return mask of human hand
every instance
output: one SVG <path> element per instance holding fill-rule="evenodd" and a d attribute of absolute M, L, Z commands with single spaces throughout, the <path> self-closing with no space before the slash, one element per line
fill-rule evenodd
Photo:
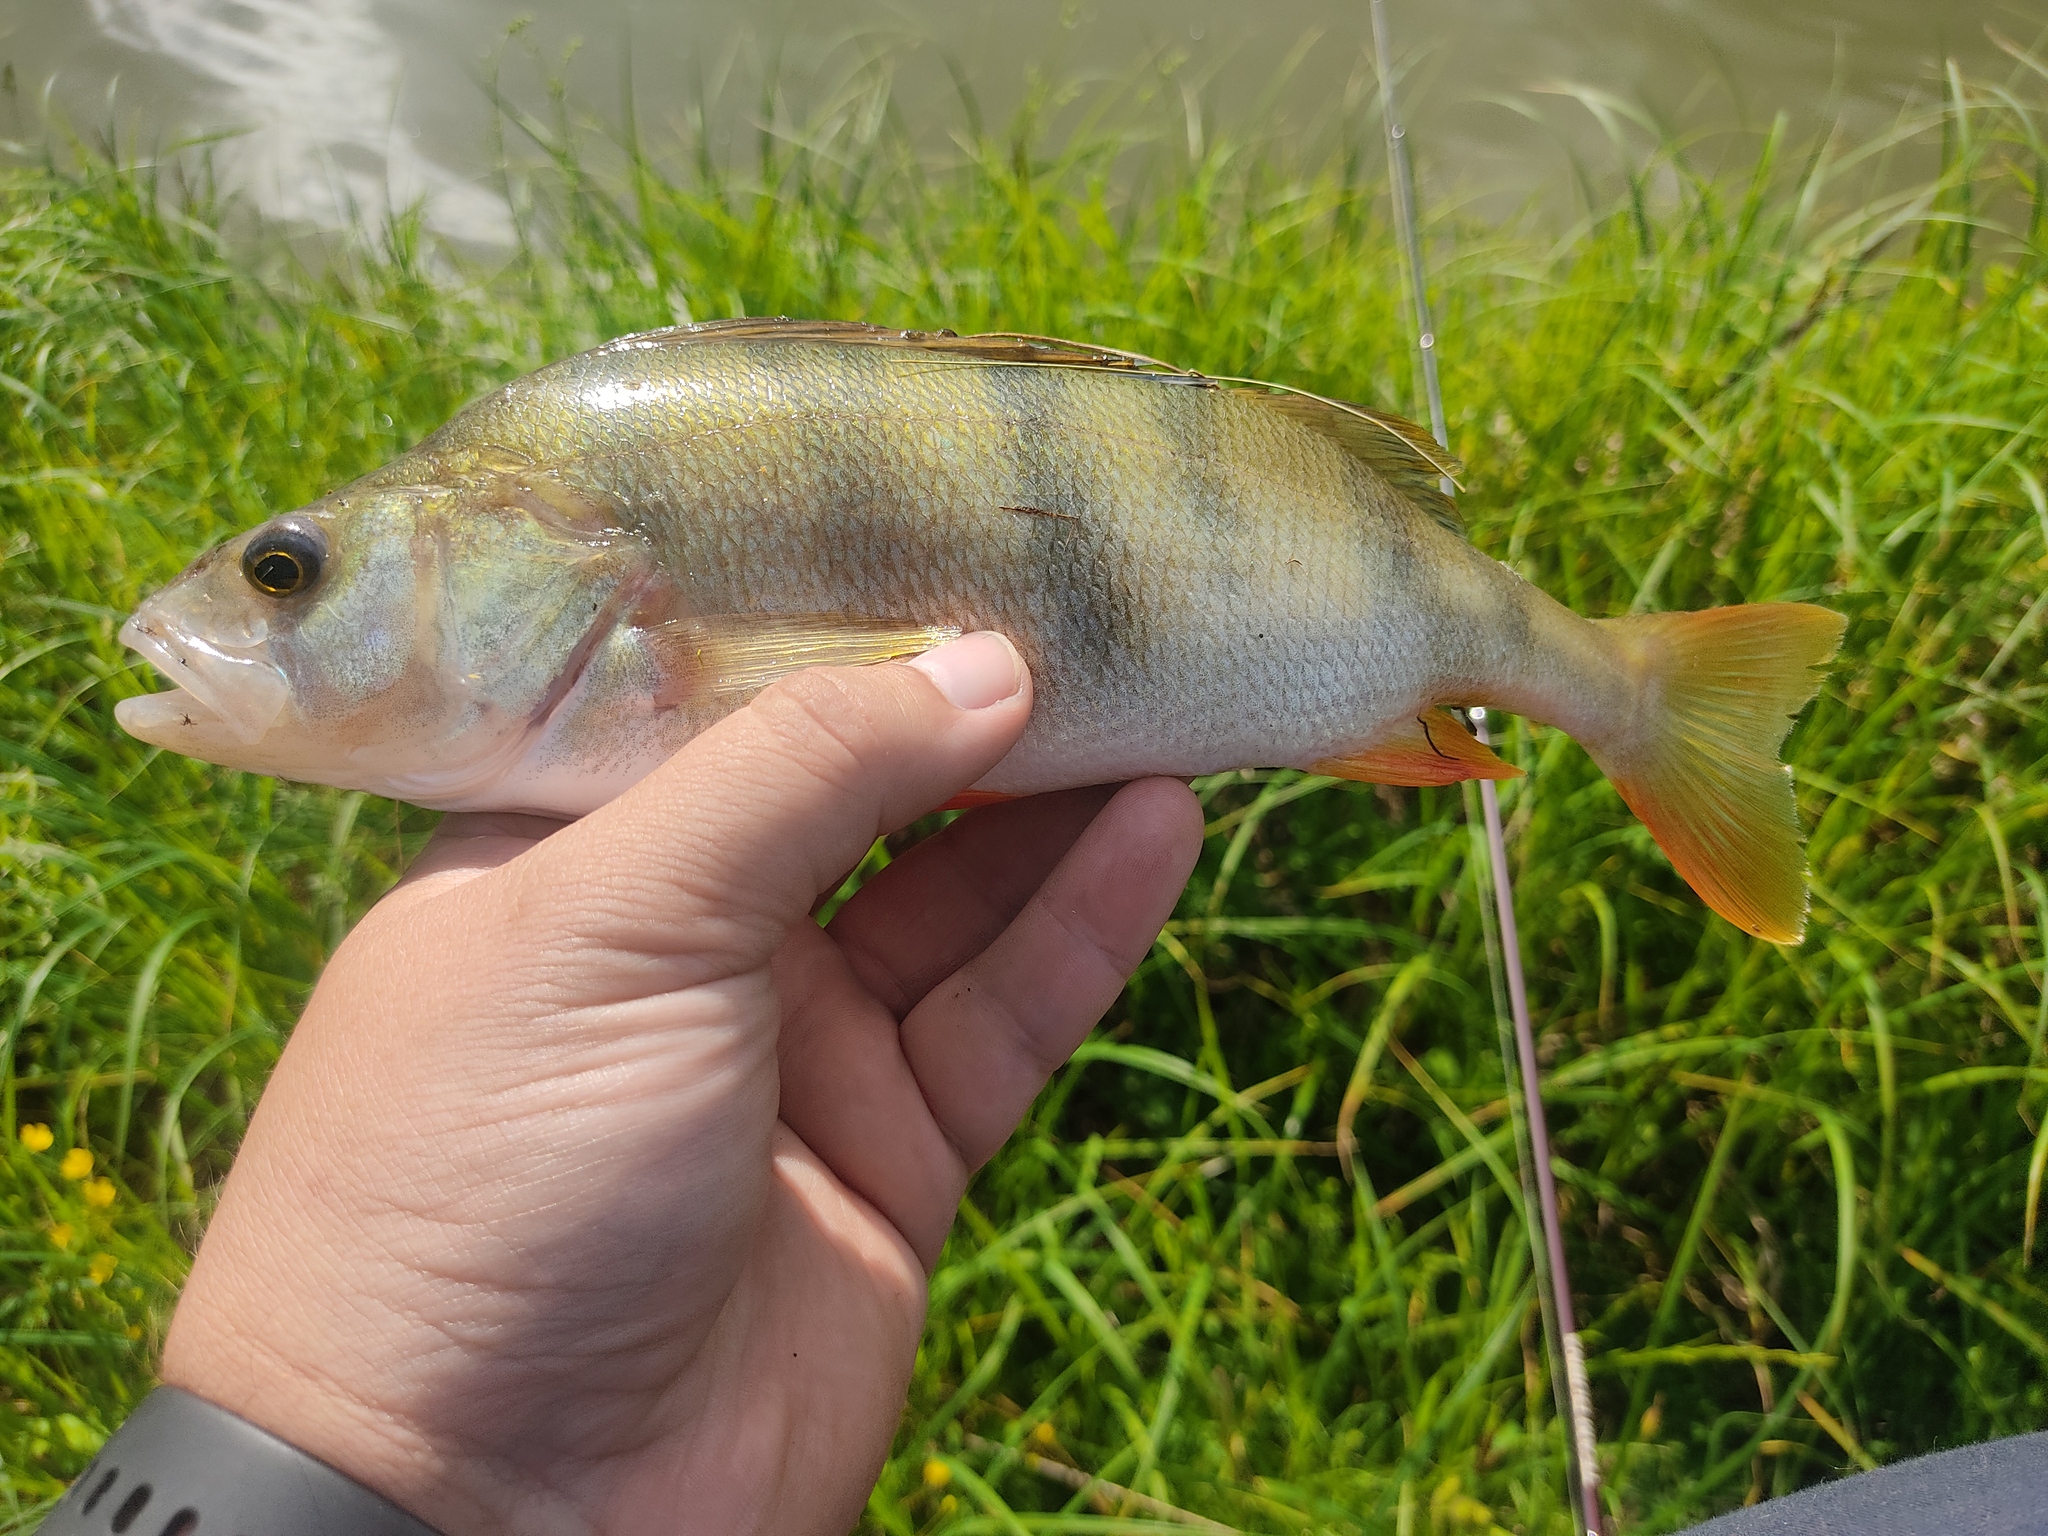
<path fill-rule="evenodd" d="M 907 664 L 801 673 L 702 736 L 622 798 L 568 827 L 520 817 L 450 817 L 417 867 L 336 952 L 263 1097 L 174 1317 L 162 1374 L 349 1473 L 447 1533 L 844 1532 L 855 1522 L 899 1417 L 923 1317 L 926 1284 L 970 1172 L 991 1155 L 1142 958 L 1182 887 L 1200 842 L 1199 807 L 1170 779 L 1045 797 L 973 812 L 897 860 L 820 929 L 808 914 L 871 844 L 981 777 L 1019 737 L 1030 710 L 1030 681 L 1006 641 L 973 635 Z"/>

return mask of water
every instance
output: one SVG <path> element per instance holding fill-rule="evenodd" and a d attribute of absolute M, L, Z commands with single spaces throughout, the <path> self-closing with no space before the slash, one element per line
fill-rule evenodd
<path fill-rule="evenodd" d="M 903 116 L 938 151 L 965 120 L 948 60 L 956 62 L 988 122 L 1003 123 L 1019 106 L 1031 66 L 1047 78 L 1119 82 L 1155 94 L 1195 147 L 1220 124 L 1255 122 L 1272 134 L 1328 134 L 1343 115 L 1366 124 L 1371 81 L 1367 0 L 696 0 L 438 0 L 0 0 L 0 129 L 33 142 L 48 112 L 88 138 L 115 135 L 132 154 L 212 135 L 222 176 L 269 214 L 299 226 L 331 227 L 423 200 L 438 231 L 483 247 L 510 239 L 510 215 L 494 180 L 486 81 L 496 59 L 513 100 L 543 106 L 545 73 L 557 70 L 592 117 L 618 122 L 629 72 L 639 122 L 651 142 L 672 141 L 700 101 L 716 144 L 744 152 L 771 71 L 797 116 L 868 56 L 889 59 Z M 1945 59 L 1971 74 L 2003 77 L 2014 68 L 1986 28 L 2033 46 L 2048 28 L 2048 0 L 1390 0 L 1406 108 L 1431 197 L 1509 208 L 1541 188 L 1569 188 L 1573 165 L 1612 168 L 1614 135 L 1642 143 L 1655 131 L 1720 129 L 1719 151 L 1733 163 L 1754 152 L 1754 135 L 1782 110 L 1802 135 L 1832 124 L 1864 137 L 1938 97 Z"/>

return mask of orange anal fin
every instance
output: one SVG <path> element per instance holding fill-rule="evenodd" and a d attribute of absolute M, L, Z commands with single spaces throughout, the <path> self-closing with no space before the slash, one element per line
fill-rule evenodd
<path fill-rule="evenodd" d="M 1313 763 L 1312 772 L 1370 783 L 1416 787 L 1449 784 L 1472 779 L 1508 779 L 1522 776 L 1522 770 L 1501 760 L 1445 710 L 1433 709 L 1388 731 L 1369 748 L 1343 757 Z"/>
<path fill-rule="evenodd" d="M 961 792 L 939 807 L 939 811 L 969 810 L 1013 800 L 1021 797 L 1009 793 L 986 790 L 969 789 Z"/>

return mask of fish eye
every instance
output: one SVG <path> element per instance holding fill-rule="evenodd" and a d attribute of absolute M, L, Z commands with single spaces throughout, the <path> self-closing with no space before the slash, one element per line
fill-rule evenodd
<path fill-rule="evenodd" d="M 252 540 L 242 555 L 242 570 L 249 583 L 267 596 L 282 597 L 294 595 L 312 587 L 319 577 L 325 555 L 325 539 L 315 528 L 286 522 Z"/>

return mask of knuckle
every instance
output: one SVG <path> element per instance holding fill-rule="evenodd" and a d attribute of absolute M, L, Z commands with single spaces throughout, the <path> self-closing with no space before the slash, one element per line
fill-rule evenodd
<path fill-rule="evenodd" d="M 800 769 L 838 789 L 851 788 L 886 747 L 883 723 L 870 689 L 859 688 L 838 669 L 814 669 L 781 681 L 761 695 L 755 705 L 778 750 Z"/>
<path fill-rule="evenodd" d="M 1042 1087 L 1070 1058 L 1073 1049 L 1056 1047 L 1012 1009 L 1005 1009 L 1003 1017 L 1003 1030 L 1022 1070 L 1030 1080 Z"/>
<path fill-rule="evenodd" d="M 976 1018 L 997 1059 L 1006 1059 L 1019 1077 L 1040 1088 L 1069 1058 L 1072 1046 L 1062 1046 L 1067 1018 L 1046 1014 L 1041 1007 L 1031 1006 L 972 965 L 963 971 L 950 1000 L 961 1016 Z"/>

